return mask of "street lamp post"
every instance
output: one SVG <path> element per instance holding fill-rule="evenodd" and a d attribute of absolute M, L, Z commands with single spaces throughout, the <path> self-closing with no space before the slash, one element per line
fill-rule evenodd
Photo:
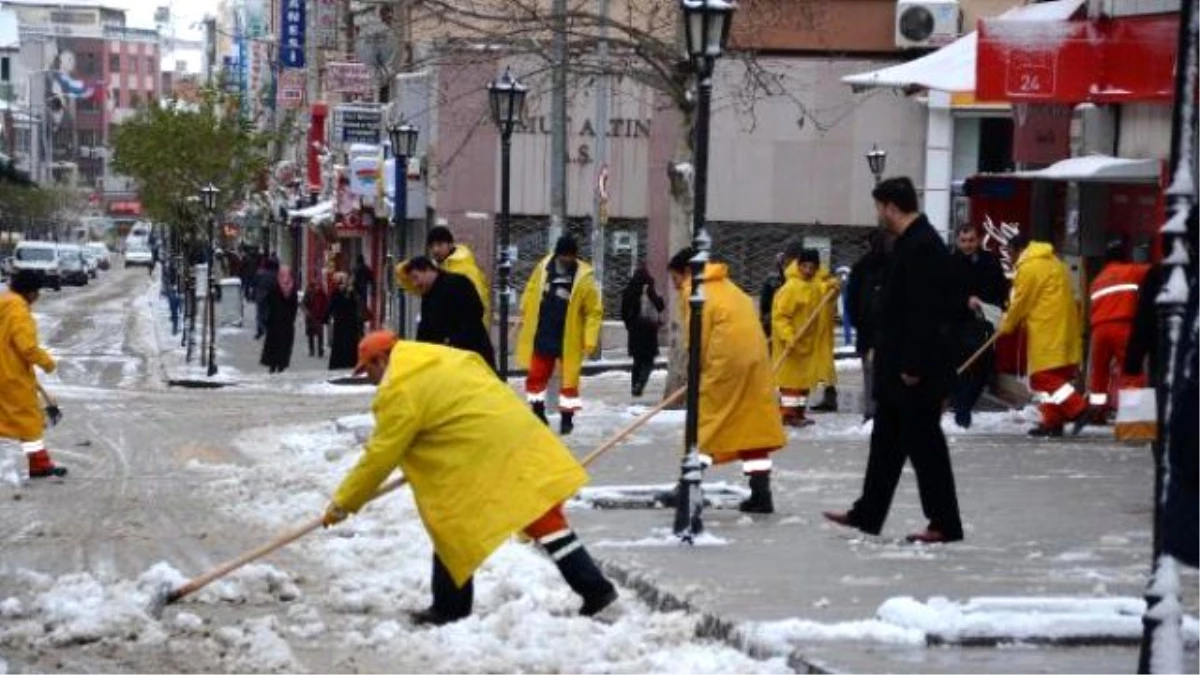
<path fill-rule="evenodd" d="M 874 177 L 875 184 L 877 185 L 881 182 L 884 171 L 885 171 L 887 152 L 878 148 L 874 143 L 872 149 L 865 154 L 870 170 Z"/>
<path fill-rule="evenodd" d="M 407 253 L 407 159 L 415 154 L 418 140 L 418 129 L 406 123 L 400 123 L 391 125 L 388 131 L 394 159 L 394 182 L 393 219 L 396 230 L 395 244 L 398 251 L 396 257 L 403 258 Z M 397 335 L 401 338 L 406 337 L 405 304 L 405 295 L 403 289 L 397 289 L 396 299 L 397 305 L 395 321 Z"/>
<path fill-rule="evenodd" d="M 511 139 L 515 125 L 524 118 L 525 101 L 527 88 L 512 77 L 507 67 L 505 73 L 487 86 L 493 120 L 499 129 L 501 140 L 501 203 L 499 275 L 500 301 L 500 323 L 498 331 L 500 376 L 507 381 L 509 371 L 508 366 L 509 348 L 508 343 L 510 298 L 511 294 L 510 283 L 512 264 L 510 246 Z"/>
<path fill-rule="evenodd" d="M 674 531 L 684 542 L 691 543 L 702 530 L 701 512 L 702 506 L 701 481 L 703 468 L 698 449 L 702 322 L 704 302 L 703 289 L 704 268 L 709 259 L 711 240 L 706 228 L 707 172 L 713 75 L 716 60 L 723 54 L 736 4 L 728 0 L 680 0 L 680 8 L 683 14 L 687 51 L 697 82 L 697 115 L 695 125 L 694 159 L 693 256 L 691 263 L 691 283 L 689 332 L 688 385 L 686 398 L 685 453 L 683 457 L 674 526 Z"/>
<path fill-rule="evenodd" d="M 218 196 L 220 192 L 219 188 L 210 183 L 201 189 L 203 205 L 208 215 L 208 232 L 207 261 L 208 269 L 207 280 L 208 288 L 207 307 L 209 335 L 208 346 L 208 362 L 207 375 L 212 378 L 218 371 L 215 361 L 215 339 L 216 335 L 215 324 L 216 313 L 215 308 L 215 292 L 216 288 L 215 275 L 215 215 Z"/>

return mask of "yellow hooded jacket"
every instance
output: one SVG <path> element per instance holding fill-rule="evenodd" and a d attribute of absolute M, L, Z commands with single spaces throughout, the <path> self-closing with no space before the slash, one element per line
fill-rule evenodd
<path fill-rule="evenodd" d="M 0 437 L 25 442 L 42 439 L 44 431 L 44 414 L 39 402 L 34 365 L 49 373 L 54 371 L 56 364 L 52 357 L 39 346 L 36 326 L 28 302 L 19 294 L 9 291 L 0 295 L 0 393 Z"/>
<path fill-rule="evenodd" d="M 1024 322 L 1027 329 L 1027 354 L 1029 371 L 1034 373 L 1080 363 L 1082 354 L 1081 324 L 1069 273 L 1064 263 L 1055 256 L 1053 248 L 1049 243 L 1033 241 L 1023 252 L 1017 262 L 1009 306 L 1003 317 L 999 333 L 1006 334 L 1013 332 Z"/>
<path fill-rule="evenodd" d="M 391 472 L 399 467 L 409 480 L 420 516 L 431 537 L 435 551 L 460 588 L 495 548 L 579 490 L 587 481 L 586 472 L 570 452 L 527 408 L 521 400 L 476 353 L 430 344 L 399 341 L 391 352 L 389 364 L 372 406 L 376 427 L 356 465 L 344 478 L 332 501 L 347 512 L 357 512 Z"/>
<path fill-rule="evenodd" d="M 467 277 L 473 284 L 483 305 L 483 323 L 490 331 L 491 309 L 491 299 L 487 279 L 469 248 L 462 244 L 455 244 L 454 248 L 450 254 L 440 265 L 441 269 L 451 273 L 458 274 Z M 420 294 L 418 290 L 403 272 L 408 260 L 400 262 L 394 269 L 396 283 L 406 291 L 412 294 Z"/>
<path fill-rule="evenodd" d="M 814 372 L 817 381 L 830 385 L 836 385 L 837 379 L 835 360 L 835 318 L 840 292 L 840 282 L 826 267 L 820 267 L 815 277 L 819 290 L 818 303 L 827 294 L 832 292 L 834 296 L 822 306 L 820 314 L 814 325 L 817 340 L 816 344 Z"/>
<path fill-rule="evenodd" d="M 775 397 L 770 357 L 754 300 L 728 278 L 728 268 L 725 264 L 709 263 L 705 267 L 704 302 L 702 327 L 699 444 L 701 450 L 712 457 L 717 464 L 738 459 L 738 452 L 752 450 L 777 450 L 787 443 Z M 683 316 L 684 336 L 689 336 L 690 311 L 687 301 L 678 303 Z M 690 294 L 690 281 L 679 291 L 685 300 Z"/>
<path fill-rule="evenodd" d="M 815 279 L 806 281 L 801 275 L 798 263 L 792 262 L 785 270 L 785 283 L 776 294 L 772 306 L 772 354 L 774 359 L 779 359 L 786 352 L 775 378 L 779 388 L 810 390 L 819 381 L 817 348 L 819 319 L 809 324 L 803 335 L 797 335 L 817 309 L 822 297 L 821 284 Z M 787 346 L 794 342 L 794 346 L 788 351 Z"/>
<path fill-rule="evenodd" d="M 579 386 L 583 357 L 597 350 L 603 319 L 603 310 L 600 294 L 595 282 L 592 266 L 579 260 L 569 302 L 564 330 L 562 360 L 562 388 L 575 388 Z M 532 360 L 534 342 L 539 318 L 547 265 L 554 256 L 546 256 L 535 266 L 521 298 L 522 322 L 518 342 L 517 359 L 521 367 L 528 368 Z"/>

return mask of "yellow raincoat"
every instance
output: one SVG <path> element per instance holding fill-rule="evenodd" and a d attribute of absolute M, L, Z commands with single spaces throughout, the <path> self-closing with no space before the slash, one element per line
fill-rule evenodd
<path fill-rule="evenodd" d="M 1023 322 L 1027 328 L 1027 353 L 1029 372 L 1034 373 L 1080 363 L 1082 355 L 1082 334 L 1080 317 L 1067 266 L 1055 256 L 1051 243 L 1033 241 L 1023 252 L 1016 264 L 1016 270 L 1009 306 L 1003 317 L 999 333 L 1004 334 L 1014 332 Z"/>
<path fill-rule="evenodd" d="M 779 449 L 787 442 L 775 397 L 770 357 L 754 300 L 728 278 L 728 268 L 725 264 L 708 263 L 705 273 L 701 352 L 702 358 L 699 431 L 699 446 L 703 452 L 713 457 L 715 464 L 737 460 L 741 451 Z M 689 336 L 690 308 L 686 300 L 678 303 L 683 314 L 684 336 Z M 679 291 L 685 300 L 690 294 L 690 281 Z"/>
<path fill-rule="evenodd" d="M 814 327 L 817 337 L 815 355 L 814 373 L 818 382 L 823 382 L 828 385 L 836 385 L 837 379 L 835 360 L 835 318 L 840 292 L 840 283 L 837 277 L 831 274 L 828 269 L 820 267 L 815 277 L 819 290 L 818 303 L 829 292 L 835 293 L 823 306 Z"/>
<path fill-rule="evenodd" d="M 775 295 L 772 306 L 772 358 L 777 360 L 786 353 L 776 374 L 776 382 L 780 388 L 810 390 L 819 380 L 817 357 L 819 317 L 810 324 L 802 335 L 797 335 L 820 304 L 822 286 L 816 279 L 806 280 L 802 277 L 797 262 L 792 262 L 785 271 L 785 283 Z M 794 342 L 794 346 L 788 351 L 787 346 Z"/>
<path fill-rule="evenodd" d="M 593 268 L 583 261 L 579 261 L 569 302 L 564 330 L 562 361 L 562 388 L 578 388 L 580 379 L 583 357 L 597 350 L 603 319 L 603 310 L 600 294 L 595 282 Z M 528 368 L 532 360 L 534 342 L 541 305 L 546 267 L 554 256 L 546 256 L 535 267 L 521 298 L 522 323 L 518 341 L 517 359 L 521 367 Z"/>
<path fill-rule="evenodd" d="M 455 244 L 453 251 L 439 266 L 445 271 L 467 277 L 473 284 L 483 305 L 483 323 L 490 331 L 491 309 L 491 297 L 486 277 L 478 265 L 473 253 L 464 244 Z M 394 271 L 396 283 L 406 291 L 410 293 L 420 295 L 419 291 L 402 271 L 408 260 L 399 262 Z"/>
<path fill-rule="evenodd" d="M 460 587 L 497 547 L 576 492 L 588 481 L 585 471 L 567 448 L 528 410 L 525 404 L 476 353 L 435 345 L 400 340 L 391 352 L 389 366 L 371 407 L 377 424 L 358 462 L 341 483 L 333 499 L 338 507 L 355 513 L 398 466 L 408 479 L 422 520 L 431 537 L 435 551 Z"/>
<path fill-rule="evenodd" d="M 33 365 L 37 365 L 46 373 L 54 372 L 56 365 L 52 357 L 39 346 L 36 325 L 27 302 L 22 296 L 12 292 L 4 292 L 0 297 L 0 437 L 25 442 L 42 439 L 44 431 L 44 415 L 39 401 Z"/>

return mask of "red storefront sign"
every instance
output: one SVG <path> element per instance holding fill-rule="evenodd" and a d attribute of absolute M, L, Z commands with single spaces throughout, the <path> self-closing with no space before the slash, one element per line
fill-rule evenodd
<path fill-rule="evenodd" d="M 1173 95 L 1173 76 L 1176 59 L 1179 14 L 1154 15 L 1069 21 L 1034 21 L 997 18 L 980 20 L 978 32 L 976 98 L 982 101 L 1080 102 L 1115 103 L 1138 101 L 1169 101 Z"/>
<path fill-rule="evenodd" d="M 114 201 L 109 204 L 108 210 L 111 215 L 118 215 L 139 216 L 141 213 L 141 206 L 140 201 Z"/>

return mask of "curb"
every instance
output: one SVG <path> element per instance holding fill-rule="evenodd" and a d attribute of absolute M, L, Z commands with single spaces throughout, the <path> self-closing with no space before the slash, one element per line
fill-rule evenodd
<path fill-rule="evenodd" d="M 772 649 L 747 635 L 738 627 L 738 623 L 695 607 L 691 603 L 660 587 L 647 577 L 618 564 L 598 559 L 597 561 L 605 573 L 623 586 L 632 589 L 640 599 L 657 612 L 681 612 L 700 617 L 694 633 L 697 638 L 719 641 L 756 659 L 776 658 L 781 655 L 778 650 Z M 793 672 L 814 675 L 832 674 L 839 672 L 827 663 L 807 658 L 798 650 L 793 650 L 785 656 L 787 665 Z"/>

